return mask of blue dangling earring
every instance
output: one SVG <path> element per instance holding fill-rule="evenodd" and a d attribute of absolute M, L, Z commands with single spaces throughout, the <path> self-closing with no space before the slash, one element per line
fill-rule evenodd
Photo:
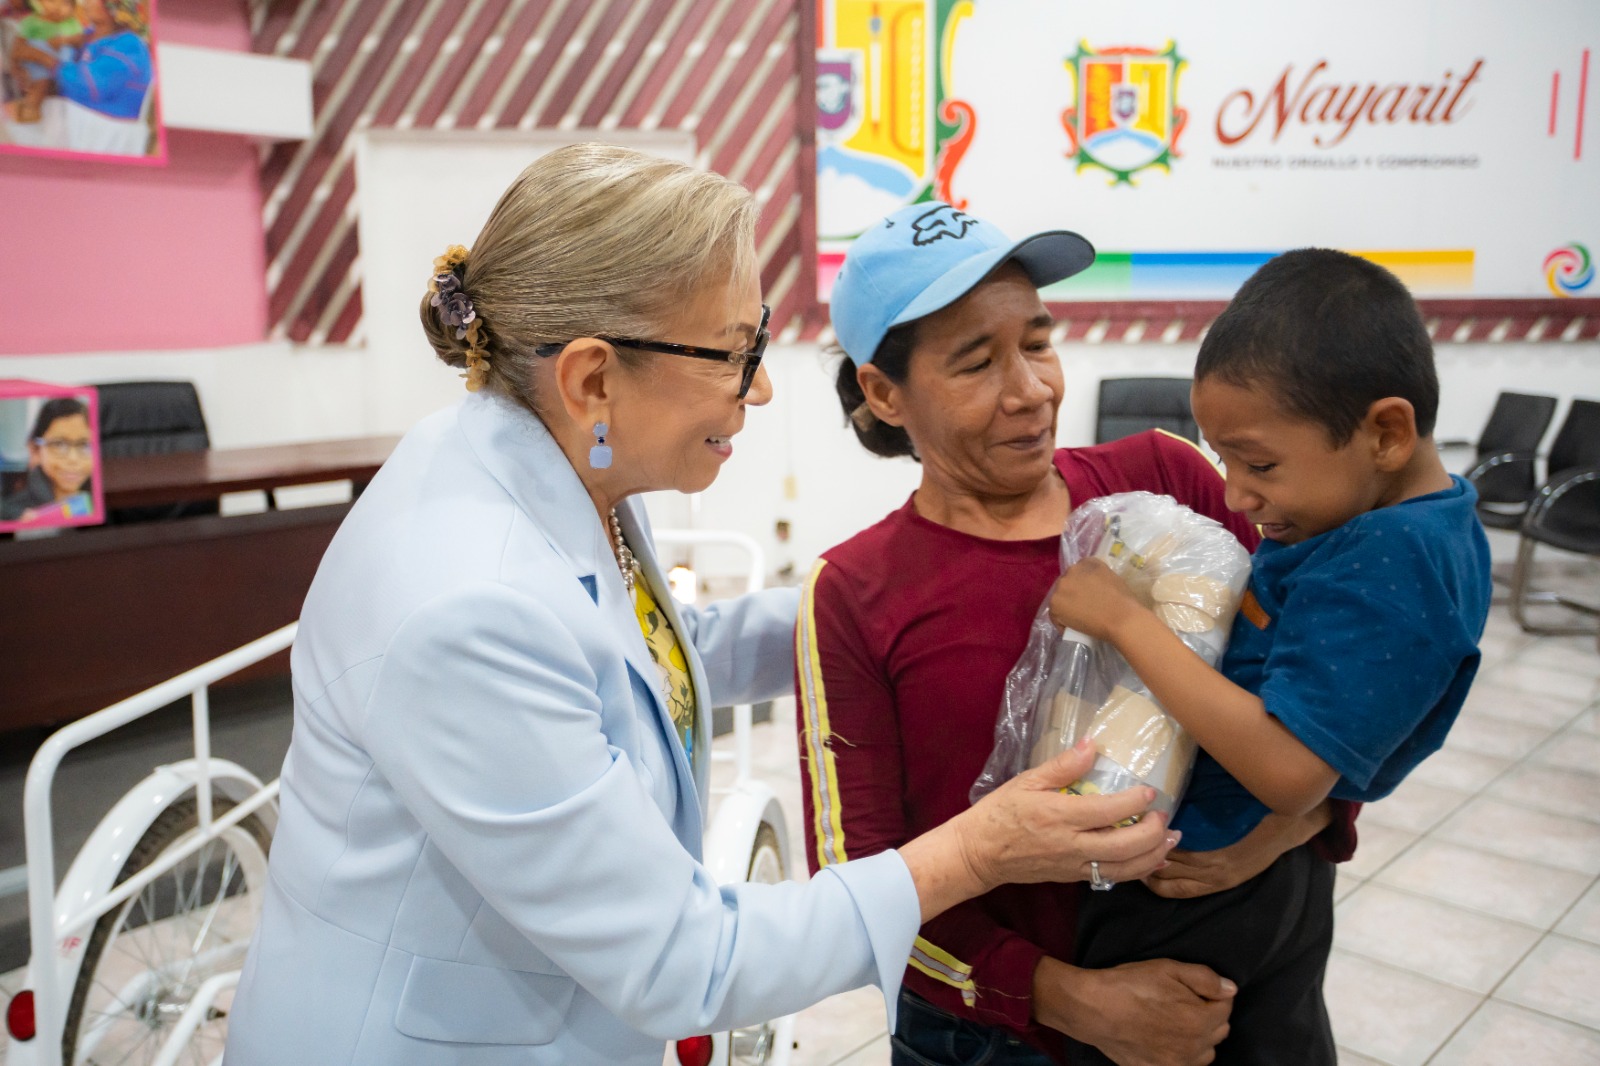
<path fill-rule="evenodd" d="M 612 465 L 612 449 L 606 442 L 606 435 L 609 429 L 608 423 L 602 422 L 597 422 L 592 429 L 597 442 L 591 447 L 589 454 L 589 461 L 592 468 L 597 469 L 606 469 Z"/>

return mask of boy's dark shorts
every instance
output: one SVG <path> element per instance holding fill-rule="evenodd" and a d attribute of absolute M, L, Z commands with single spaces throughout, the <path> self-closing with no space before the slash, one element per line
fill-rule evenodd
<path fill-rule="evenodd" d="M 1309 843 L 1285 853 L 1268 869 L 1250 881 L 1226 891 L 1192 899 L 1171 900 L 1155 895 L 1139 882 L 1119 884 L 1109 892 L 1085 892 L 1081 906 L 1077 965 L 1089 968 L 1106 968 L 1124 963 L 1163 958 L 1206 965 L 1240 986 L 1229 1021 L 1230 1035 L 1216 1048 L 1218 1066 L 1336 1066 L 1336 1052 L 1321 987 L 1333 936 L 1333 864 L 1317 856 Z M 1072 1061 L 1080 1066 L 1104 1066 L 1112 1061 L 1092 1047 L 1073 1042 Z"/>

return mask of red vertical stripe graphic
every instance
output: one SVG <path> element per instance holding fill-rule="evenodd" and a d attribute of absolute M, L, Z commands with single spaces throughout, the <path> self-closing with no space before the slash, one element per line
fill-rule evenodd
<path fill-rule="evenodd" d="M 799 76 L 792 122 L 798 146 L 797 172 L 806 178 L 800 182 L 799 203 L 799 226 L 807 237 L 802 246 L 798 284 L 798 314 L 808 318 L 800 323 L 802 334 L 814 327 L 820 329 L 823 316 L 818 298 L 817 251 L 815 236 L 817 232 L 816 145 L 817 117 L 815 99 L 817 49 L 823 44 L 818 6 L 802 1 L 798 6 L 800 26 L 797 36 L 801 42 L 815 40 L 817 46 L 797 48 Z"/>
<path fill-rule="evenodd" d="M 1577 109 L 1577 115 L 1574 154 L 1574 160 L 1581 160 L 1586 109 L 1586 94 L 1589 69 L 1590 49 L 1585 49 L 1583 53 L 1580 72 Z"/>
<path fill-rule="evenodd" d="M 1548 128 L 1548 135 L 1554 137 L 1556 133 L 1560 77 L 1559 71 L 1554 71 L 1552 75 L 1552 84 Z"/>

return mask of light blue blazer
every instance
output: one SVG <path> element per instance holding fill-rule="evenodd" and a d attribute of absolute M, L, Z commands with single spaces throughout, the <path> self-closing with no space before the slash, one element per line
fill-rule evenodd
<path fill-rule="evenodd" d="M 676 738 L 607 536 L 578 477 L 541 423 L 512 402 L 481 393 L 422 422 L 404 438 L 336 534 L 309 592 L 292 658 L 295 716 L 262 916 L 231 1011 L 227 1066 L 458 1064 L 659 1065 L 665 1040 L 757 1022 L 868 982 L 880 985 L 892 1007 L 918 925 L 918 898 L 903 861 L 893 852 L 828 868 L 807 883 L 718 887 L 700 863 L 710 707 L 769 698 L 792 687 L 794 590 L 769 590 L 695 612 L 659 597 L 685 647 L 699 707 L 694 768 Z M 631 501 L 618 511 L 651 586 L 665 590 L 641 506 Z"/>

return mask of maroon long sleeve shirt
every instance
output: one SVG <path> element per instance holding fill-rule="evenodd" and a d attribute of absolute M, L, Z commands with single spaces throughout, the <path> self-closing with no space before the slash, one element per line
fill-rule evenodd
<path fill-rule="evenodd" d="M 972 536 L 922 518 L 909 501 L 885 519 L 823 555 L 807 583 L 797 631 L 797 688 L 808 859 L 811 869 L 899 846 L 967 808 L 969 790 L 991 751 L 1005 679 L 1025 646 L 1032 619 L 1059 574 L 1059 538 L 1003 542 Z M 1008 885 L 953 908 L 923 926 L 908 963 L 906 987 L 953 1014 L 1006 1028 L 1065 1060 L 1061 1034 L 1032 1022 L 1032 975 L 1043 955 L 1072 962 L 1079 884 Z M 1259 537 L 1247 520 L 1226 510 L 1222 477 L 1195 445 L 1165 433 L 1149 432 L 1104 445 L 1058 451 L 1055 458 L 1075 507 L 1098 496 L 1138 489 L 1165 494 L 1222 523 L 1252 550 Z M 1338 862 L 1354 851 L 1354 805 L 1342 805 L 1318 845 L 1326 856 Z"/>

